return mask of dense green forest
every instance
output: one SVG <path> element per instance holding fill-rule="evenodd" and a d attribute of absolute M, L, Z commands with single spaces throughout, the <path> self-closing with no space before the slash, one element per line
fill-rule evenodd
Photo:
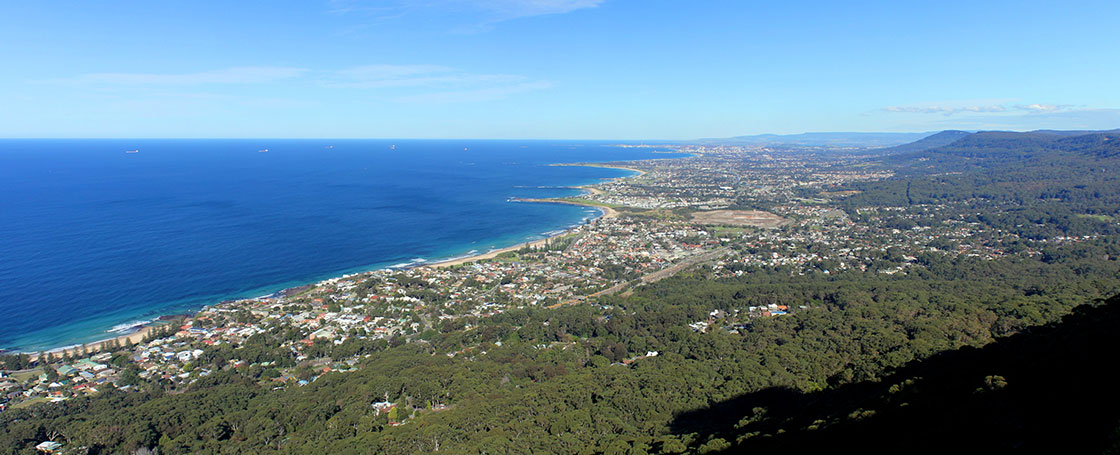
<path fill-rule="evenodd" d="M 925 273 L 885 277 L 857 271 L 839 275 L 791 275 L 787 269 L 758 270 L 742 280 L 709 280 L 702 271 L 647 286 L 628 298 L 605 298 L 603 305 L 521 310 L 482 320 L 474 331 L 449 328 L 426 343 L 356 347 L 343 345 L 334 349 L 366 349 L 372 353 L 357 372 L 328 374 L 305 387 L 275 391 L 257 384 L 262 371 L 226 370 L 187 390 L 168 393 L 155 386 L 140 394 L 108 391 L 97 396 L 0 414 L 0 447 L 17 454 L 55 432 L 98 453 L 126 453 L 142 447 L 159 447 L 161 453 L 218 452 L 291 453 L 410 453 L 440 450 L 452 453 L 528 453 L 532 452 L 677 453 L 728 448 L 737 441 L 721 425 L 731 413 L 745 435 L 804 430 L 801 419 L 755 418 L 756 407 L 726 406 L 754 392 L 781 390 L 798 394 L 831 393 L 861 384 L 880 384 L 938 353 L 983 345 L 1026 328 L 1056 322 L 1075 307 L 1120 292 L 1118 261 L 1074 254 L 1050 261 L 987 261 L 965 258 L 931 262 Z M 800 302 L 813 308 L 791 317 L 759 320 L 742 333 L 693 332 L 685 324 L 708 317 L 710 311 L 772 301 Z M 371 413 L 371 403 L 388 400 L 419 415 L 403 426 L 390 426 L 389 416 Z M 473 345 L 479 346 L 474 356 L 449 358 L 442 353 Z M 651 350 L 661 354 L 620 366 L 618 362 Z M 1098 245 L 1116 257 L 1115 243 Z"/>
<path fill-rule="evenodd" d="M 1120 132 L 1096 133 L 1071 137 L 1059 134 L 984 132 L 966 136 L 948 145 L 921 151 L 891 155 L 872 162 L 897 173 L 895 178 L 854 184 L 851 189 L 863 192 L 844 201 L 846 207 L 972 202 L 979 203 L 990 212 L 1013 208 L 1005 205 L 1027 206 L 1044 205 L 1044 209 L 1061 209 L 1075 213 L 1113 215 L 1120 209 L 1120 151 Z"/>
<path fill-rule="evenodd" d="M 1030 328 L 980 348 L 952 350 L 907 365 L 878 380 L 853 383 L 812 393 L 788 388 L 773 388 L 720 403 L 707 410 L 679 415 L 674 430 L 711 432 L 738 443 L 734 451 L 752 453 L 837 451 L 848 452 L 929 453 L 951 451 L 1002 453 L 1016 451 L 1062 453 L 1116 453 L 1120 447 L 1119 414 L 1120 390 L 1109 385 L 1117 344 L 1116 328 L 1120 323 L 1120 296 L 1081 306 L 1058 322 Z M 688 424 L 702 420 L 703 429 Z"/>
<path fill-rule="evenodd" d="M 35 453 L 34 444 L 52 437 L 77 453 L 355 453 L 603 453 L 607 454 L 842 451 L 923 452 L 943 449 L 1008 450 L 1120 451 L 1120 398 L 1107 372 L 1120 340 L 1115 330 L 1120 314 L 1120 282 L 1120 234 L 1109 218 L 1120 213 L 1114 136 L 1029 135 L 1008 139 L 1004 133 L 979 133 L 933 150 L 889 156 L 879 164 L 899 170 L 893 179 L 851 185 L 860 192 L 839 202 L 859 223 L 858 207 L 921 204 L 951 204 L 944 214 L 1020 233 L 1024 241 L 1058 235 L 1086 235 L 1085 241 L 1052 245 L 1041 254 L 1011 254 L 996 260 L 939 254 L 921 255 L 908 273 L 888 275 L 854 269 L 833 273 L 800 273 L 789 267 L 749 268 L 741 277 L 716 279 L 705 265 L 636 289 L 631 296 L 603 296 L 586 305 L 518 309 L 483 319 L 450 321 L 411 340 L 348 341 L 339 345 L 315 344 L 315 355 L 327 357 L 363 356 L 355 371 L 329 373 L 302 387 L 273 388 L 268 367 L 219 368 L 234 359 L 294 366 L 292 354 L 268 349 L 279 339 L 299 335 L 280 332 L 257 335 L 236 352 L 226 347 L 210 348 L 199 360 L 219 371 L 184 390 L 169 390 L 157 381 L 138 381 L 139 392 L 108 390 L 92 397 L 0 413 L 0 453 Z M 755 319 L 732 330 L 693 331 L 689 323 L 717 320 L 719 314 L 774 302 L 802 309 L 787 316 Z M 390 412 L 378 412 L 373 405 L 382 401 L 397 405 Z"/>

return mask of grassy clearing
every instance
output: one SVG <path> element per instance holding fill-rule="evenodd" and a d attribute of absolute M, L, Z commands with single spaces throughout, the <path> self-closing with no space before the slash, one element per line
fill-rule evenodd
<path fill-rule="evenodd" d="M 738 227 L 722 226 L 714 225 L 705 227 L 712 235 L 720 237 L 727 236 L 736 236 L 745 234 L 745 233 L 757 231 L 757 228 Z"/>
<path fill-rule="evenodd" d="M 627 206 L 615 204 L 610 204 L 578 197 L 569 197 L 565 198 L 556 199 L 563 201 L 583 205 L 616 209 L 624 209 L 628 208 Z"/>
<path fill-rule="evenodd" d="M 24 383 L 36 378 L 44 371 L 40 368 L 33 369 L 11 374 L 12 379 L 15 379 L 17 382 Z"/>
<path fill-rule="evenodd" d="M 1091 219 L 1096 220 L 1102 222 L 1111 222 L 1115 220 L 1115 217 L 1110 216 L 1106 215 L 1079 214 L 1078 217 Z"/>
<path fill-rule="evenodd" d="M 12 410 L 26 408 L 36 404 L 49 402 L 50 399 L 43 397 L 37 397 L 32 399 L 22 402 L 11 407 Z"/>
<path fill-rule="evenodd" d="M 854 195 L 862 193 L 862 191 L 856 190 L 848 190 L 846 191 L 822 191 L 818 194 L 824 197 L 845 197 Z"/>

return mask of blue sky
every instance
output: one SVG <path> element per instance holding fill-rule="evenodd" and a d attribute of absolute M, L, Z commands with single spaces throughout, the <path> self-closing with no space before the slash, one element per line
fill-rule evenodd
<path fill-rule="evenodd" d="M 678 139 L 814 131 L 932 131 L 944 129 L 1120 129 L 1120 2 L 1037 2 L 1029 1 L 797 2 L 614 0 L 340 0 L 207 2 L 203 1 L 4 1 L 0 7 L 0 137 L 288 137 Z"/>

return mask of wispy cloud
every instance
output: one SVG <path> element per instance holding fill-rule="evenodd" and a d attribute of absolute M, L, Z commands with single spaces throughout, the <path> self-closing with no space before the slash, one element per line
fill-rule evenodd
<path fill-rule="evenodd" d="M 1019 110 L 1031 112 L 1044 113 L 1050 113 L 1064 111 L 1074 107 L 1073 105 L 1036 104 L 1027 104 L 1025 105 L 1016 105 L 1015 108 Z"/>
<path fill-rule="evenodd" d="M 883 109 L 889 112 L 902 113 L 942 114 L 947 115 L 951 115 L 964 112 L 1003 112 L 1007 110 L 1004 106 L 998 105 L 974 106 L 944 106 L 934 105 L 932 106 L 889 106 Z"/>
<path fill-rule="evenodd" d="M 887 106 L 881 110 L 892 113 L 939 114 L 947 116 L 970 113 L 1006 114 L 1027 112 L 1032 113 L 1053 113 L 1067 110 L 1075 106 L 1039 103 L 1027 104 L 1013 104 L 1010 100 L 1000 102 L 949 102 L 894 106 Z"/>
<path fill-rule="evenodd" d="M 923 117 L 919 116 L 905 116 L 903 123 L 895 124 L 894 128 L 913 131 L 922 130 L 956 129 L 971 130 L 1013 130 L 1024 131 L 1038 129 L 1101 130 L 1116 129 L 1120 124 L 1120 109 L 1110 108 L 1073 108 L 1066 110 L 1060 110 L 1048 112 L 1035 110 L 1019 109 L 998 114 L 946 117 L 942 116 Z"/>
<path fill-rule="evenodd" d="M 449 0 L 454 3 L 471 5 L 494 15 L 501 20 L 505 20 L 523 17 L 566 13 L 577 10 L 598 7 L 606 0 L 474 0 Z"/>
<path fill-rule="evenodd" d="M 324 80 L 323 85 L 330 88 L 384 90 L 393 89 L 393 100 L 404 103 L 441 103 L 482 101 L 502 98 L 515 94 L 544 89 L 552 86 L 548 81 L 534 80 L 521 75 L 505 74 L 473 73 L 438 65 L 388 65 L 381 64 L 353 67 L 333 72 Z"/>
<path fill-rule="evenodd" d="M 237 67 L 189 73 L 94 73 L 81 75 L 73 78 L 53 80 L 53 82 L 85 83 L 105 85 L 136 86 L 226 84 L 243 84 L 266 83 L 301 77 L 309 71 L 303 68 L 287 67 L 258 66 L 256 67 Z"/>
<path fill-rule="evenodd" d="M 496 23 L 521 18 L 568 13 L 573 11 L 598 7 L 607 0 L 328 0 L 328 12 L 335 14 L 363 14 L 380 20 L 397 18 L 414 14 L 455 15 L 465 26 L 457 31 L 485 29 Z"/>
<path fill-rule="evenodd" d="M 453 68 L 435 65 L 367 65 L 342 70 L 335 73 L 325 84 L 332 87 L 355 88 L 427 87 L 460 87 L 490 84 L 500 84 L 521 83 L 527 79 L 522 76 L 503 74 L 474 74 L 460 71 Z"/>
<path fill-rule="evenodd" d="M 552 87 L 552 83 L 545 81 L 536 81 L 508 85 L 465 90 L 432 92 L 398 97 L 396 101 L 403 103 L 454 103 L 487 101 L 505 98 L 512 95 L 545 89 Z"/>
<path fill-rule="evenodd" d="M 353 96 L 405 103 L 444 103 L 485 101 L 552 87 L 550 82 L 515 74 L 472 72 L 446 66 L 430 64 L 371 64 L 340 69 L 322 70 L 277 66 L 239 67 L 184 73 L 138 72 L 134 73 L 93 73 L 42 82 L 81 89 L 84 93 L 103 93 L 128 99 L 195 99 L 208 96 L 245 97 L 239 88 L 244 85 L 263 84 L 284 81 L 286 86 L 268 85 L 265 90 L 273 89 L 272 97 L 276 99 L 298 99 L 315 90 L 328 90 Z"/>

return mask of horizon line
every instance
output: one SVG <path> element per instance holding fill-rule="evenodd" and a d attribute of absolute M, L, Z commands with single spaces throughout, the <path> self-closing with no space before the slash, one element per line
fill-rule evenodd
<path fill-rule="evenodd" d="M 283 137 L 248 136 L 240 137 L 180 137 L 168 136 L 132 137 L 120 136 L 88 137 L 76 136 L 54 137 L 30 137 L 0 136 L 0 140 L 259 140 L 263 139 L 274 140 L 443 140 L 451 141 L 462 140 L 513 141 L 621 141 L 625 142 L 644 141 L 682 143 L 719 140 L 771 135 L 776 136 L 792 136 L 810 134 L 934 134 L 946 131 L 985 132 L 1017 132 L 1021 133 L 1043 131 L 1092 132 L 1106 132 L 1120 130 L 1119 127 L 1110 129 L 1059 129 L 1039 128 L 1026 130 L 1004 129 L 962 129 L 952 128 L 922 131 L 805 131 L 797 133 L 773 133 L 769 132 L 742 134 L 732 136 L 691 138 L 685 139 L 641 138 L 506 138 L 464 137 L 433 138 L 413 137 Z"/>

